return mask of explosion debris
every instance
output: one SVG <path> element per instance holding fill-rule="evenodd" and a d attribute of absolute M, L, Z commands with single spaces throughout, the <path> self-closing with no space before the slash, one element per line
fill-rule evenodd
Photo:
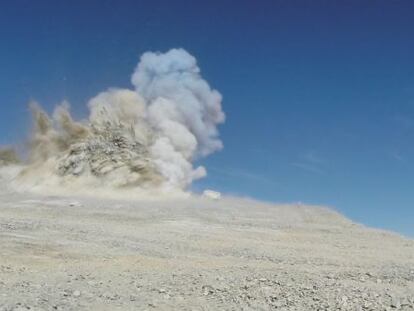
<path fill-rule="evenodd" d="M 97 95 L 88 102 L 90 114 L 88 120 L 76 121 L 71 117 L 69 103 L 65 102 L 58 106 L 51 117 L 36 103 L 31 104 L 34 122 L 34 130 L 30 142 L 29 159 L 17 179 L 19 183 L 38 187 L 78 185 L 97 187 L 184 190 L 195 180 L 206 176 L 205 167 L 193 167 L 193 161 L 223 148 L 218 135 L 217 125 L 224 122 L 225 117 L 221 107 L 221 95 L 210 87 L 206 81 L 202 79 L 196 59 L 183 49 L 173 49 L 164 54 L 149 52 L 143 54 L 132 78 L 133 90 L 112 88 Z M 0 159 L 13 156 L 0 153 Z"/>

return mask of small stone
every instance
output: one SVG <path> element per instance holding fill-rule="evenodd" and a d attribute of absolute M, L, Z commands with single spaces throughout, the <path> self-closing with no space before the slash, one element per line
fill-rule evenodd
<path fill-rule="evenodd" d="M 204 286 L 203 287 L 203 294 L 206 296 L 214 293 L 214 291 L 213 287 L 212 287 L 208 285 Z"/>
<path fill-rule="evenodd" d="M 81 294 L 81 292 L 77 290 L 76 289 L 73 293 L 74 298 L 75 297 L 79 297 Z"/>
<path fill-rule="evenodd" d="M 401 303 L 400 303 L 399 299 L 398 299 L 394 297 L 392 298 L 391 307 L 394 308 L 399 309 L 401 307 Z"/>
<path fill-rule="evenodd" d="M 74 202 L 70 202 L 69 205 L 71 207 L 82 207 L 82 204 L 80 202 L 72 201 Z"/>

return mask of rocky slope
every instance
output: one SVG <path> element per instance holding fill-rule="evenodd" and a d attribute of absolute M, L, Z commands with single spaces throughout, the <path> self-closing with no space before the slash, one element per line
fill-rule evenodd
<path fill-rule="evenodd" d="M 414 241 L 390 233 L 369 229 L 351 222 L 335 212 L 322 208 L 297 205 L 273 205 L 232 198 L 214 201 L 198 198 L 170 201 L 121 201 L 84 198 L 45 197 L 5 193 L 0 196 L 0 310 L 331 310 L 414 310 Z"/>

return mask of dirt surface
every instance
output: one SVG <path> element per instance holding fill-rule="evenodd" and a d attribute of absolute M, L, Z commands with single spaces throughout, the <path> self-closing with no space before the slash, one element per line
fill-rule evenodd
<path fill-rule="evenodd" d="M 199 198 L 155 202 L 121 201 L 85 198 L 47 197 L 16 194 L 1 194 L 0 199 L 0 310 L 295 310 L 414 310 L 414 241 L 389 233 L 371 229 L 355 224 L 336 213 L 327 209 L 297 205 L 273 205 L 232 198 L 215 201 Z"/>

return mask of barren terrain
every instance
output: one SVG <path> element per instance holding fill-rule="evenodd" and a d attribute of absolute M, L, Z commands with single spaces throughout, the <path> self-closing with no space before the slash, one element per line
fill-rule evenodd
<path fill-rule="evenodd" d="M 414 241 L 386 232 L 365 228 L 328 209 L 298 205 L 272 205 L 245 199 L 226 198 L 219 201 L 197 198 L 168 201 L 131 201 L 41 196 L 4 193 L 0 197 L 0 310 L 281 310 L 414 310 Z"/>

